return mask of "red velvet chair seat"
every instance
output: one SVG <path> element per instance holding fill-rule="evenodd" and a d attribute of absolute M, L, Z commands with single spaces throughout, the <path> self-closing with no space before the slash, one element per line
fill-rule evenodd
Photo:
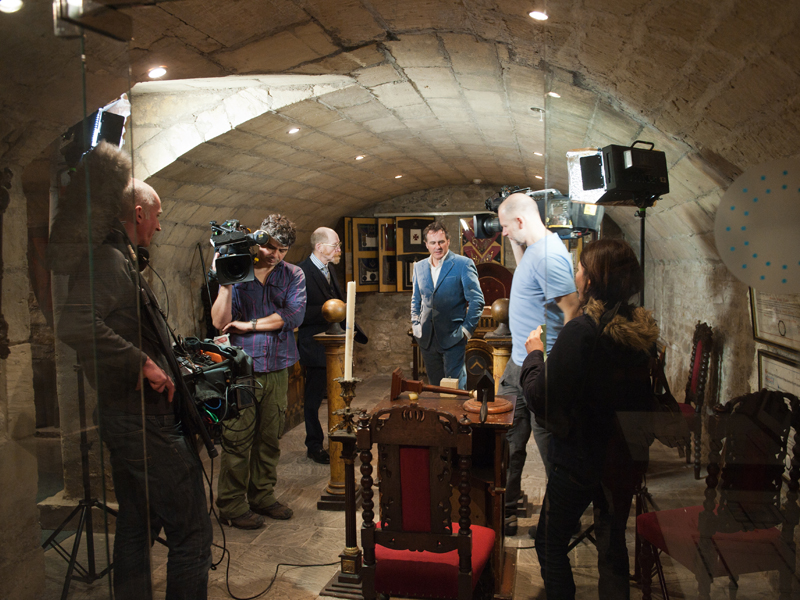
<path fill-rule="evenodd" d="M 375 591 L 392 596 L 405 596 L 439 598 L 458 598 L 458 550 L 439 554 L 425 551 L 417 552 L 405 550 L 394 550 L 376 544 L 375 549 L 376 558 Z M 474 589 L 491 555 L 495 538 L 494 530 L 482 526 L 472 525 L 472 585 Z"/>
<path fill-rule="evenodd" d="M 718 554 L 712 568 L 714 577 L 727 575 L 726 563 L 733 575 L 775 570 L 793 558 L 780 539 L 780 531 L 774 527 L 747 532 L 717 533 L 711 537 Z M 695 568 L 700 536 L 698 526 L 699 515 L 703 510 L 703 506 L 696 506 L 670 510 L 645 513 L 637 517 L 637 534 L 693 572 Z"/>
<path fill-rule="evenodd" d="M 690 429 L 692 429 L 695 421 L 696 415 L 695 408 L 691 404 L 681 403 L 680 402 L 679 407 Z"/>

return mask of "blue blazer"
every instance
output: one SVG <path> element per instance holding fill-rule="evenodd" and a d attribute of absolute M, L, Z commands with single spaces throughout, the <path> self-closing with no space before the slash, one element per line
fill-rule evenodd
<path fill-rule="evenodd" d="M 429 348 L 435 328 L 437 342 L 443 350 L 454 346 L 464 338 L 462 327 L 472 336 L 484 307 L 484 297 L 479 284 L 477 270 L 473 261 L 466 257 L 455 254 L 451 251 L 445 256 L 435 288 L 432 279 L 429 259 L 421 260 L 414 265 L 411 311 L 412 331 L 422 348 Z"/>

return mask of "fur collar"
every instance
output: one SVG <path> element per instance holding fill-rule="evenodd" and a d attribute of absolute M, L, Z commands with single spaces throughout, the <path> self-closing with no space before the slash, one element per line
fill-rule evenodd
<path fill-rule="evenodd" d="M 650 311 L 640 307 L 632 308 L 630 319 L 623 315 L 621 311 L 610 321 L 603 331 L 603 335 L 608 336 L 615 342 L 638 351 L 649 351 L 657 341 L 659 334 L 659 328 Z M 595 299 L 590 299 L 584 309 L 584 314 L 588 316 L 597 324 L 606 310 L 605 304 Z"/>

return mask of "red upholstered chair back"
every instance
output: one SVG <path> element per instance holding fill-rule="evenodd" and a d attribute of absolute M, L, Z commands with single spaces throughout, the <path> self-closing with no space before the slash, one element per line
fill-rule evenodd
<path fill-rule="evenodd" d="M 704 323 L 697 322 L 693 338 L 691 358 L 689 368 L 689 375 L 685 392 L 685 403 L 700 407 L 704 401 L 713 336 L 711 327 Z"/>
<path fill-rule="evenodd" d="M 460 421 L 452 414 L 413 404 L 386 409 L 361 419 L 357 434 L 357 444 L 361 460 L 363 511 L 361 535 L 364 557 L 362 575 L 364 598 L 374 598 L 377 592 L 400 596 L 469 597 L 490 556 L 494 541 L 493 531 L 485 527 L 471 526 L 469 504 L 472 430 L 465 416 Z M 377 520 L 373 510 L 372 448 L 377 446 L 377 462 L 379 478 L 379 514 Z M 459 491 L 458 527 L 452 520 L 451 497 L 455 486 Z"/>
<path fill-rule="evenodd" d="M 692 435 L 692 442 L 687 444 L 685 448 L 685 455 L 687 464 L 692 463 L 692 447 L 694 454 L 694 478 L 700 480 L 701 474 L 700 441 L 702 434 L 702 418 L 712 345 L 712 329 L 707 324 L 698 322 L 694 332 L 688 379 L 685 391 L 684 403 L 680 407 Z M 679 446 L 679 452 L 683 450 Z"/>
<path fill-rule="evenodd" d="M 459 425 L 454 415 L 414 405 L 382 411 L 371 418 L 370 439 L 377 447 L 380 498 L 379 505 L 379 521 L 381 532 L 425 532 L 450 535 L 454 533 L 452 524 L 450 499 L 458 465 L 455 461 L 456 455 L 468 461 L 471 455 L 472 431 L 468 425 Z"/>

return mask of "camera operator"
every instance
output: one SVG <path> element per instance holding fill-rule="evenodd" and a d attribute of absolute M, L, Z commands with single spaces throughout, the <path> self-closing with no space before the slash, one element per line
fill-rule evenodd
<path fill-rule="evenodd" d="M 130 159 L 115 148 L 103 142 L 87 156 L 54 222 L 49 249 L 53 269 L 63 273 L 70 269 L 70 291 L 58 323 L 59 338 L 76 350 L 89 382 L 97 388 L 102 439 L 109 448 L 114 487 L 119 506 L 113 555 L 114 593 L 118 600 L 149 600 L 152 596 L 149 549 L 163 526 L 169 548 L 166 599 L 201 600 L 206 598 L 212 531 L 205 498 L 201 463 L 185 429 L 191 425 L 185 404 L 190 402 L 174 384 L 181 375 L 169 342 L 166 323 L 157 307 L 155 298 L 142 276 L 134 247 L 147 247 L 160 227 L 161 202 L 154 189 L 141 181 L 130 179 Z M 84 253 L 69 252 L 85 238 L 86 218 L 79 205 L 85 202 L 85 171 L 91 171 L 93 208 L 91 218 L 94 237 L 98 244 L 93 253 L 93 270 Z"/>
<path fill-rule="evenodd" d="M 256 385 L 254 406 L 243 410 L 237 420 L 232 420 L 223 427 L 221 469 L 218 482 L 217 504 L 222 522 L 230 526 L 245 529 L 256 529 L 263 525 L 265 516 L 275 519 L 290 519 L 293 513 L 290 508 L 277 501 L 274 489 L 277 482 L 277 467 L 280 456 L 279 438 L 283 435 L 287 405 L 288 370 L 299 358 L 293 330 L 302 323 L 306 305 L 305 276 L 300 268 L 284 262 L 284 257 L 296 238 L 295 225 L 281 214 L 270 214 L 260 226 L 270 236 L 266 244 L 259 246 L 254 262 L 255 280 L 220 287 L 218 296 L 212 307 L 212 319 L 215 327 L 231 335 L 231 344 L 242 347 L 253 359 Z"/>

